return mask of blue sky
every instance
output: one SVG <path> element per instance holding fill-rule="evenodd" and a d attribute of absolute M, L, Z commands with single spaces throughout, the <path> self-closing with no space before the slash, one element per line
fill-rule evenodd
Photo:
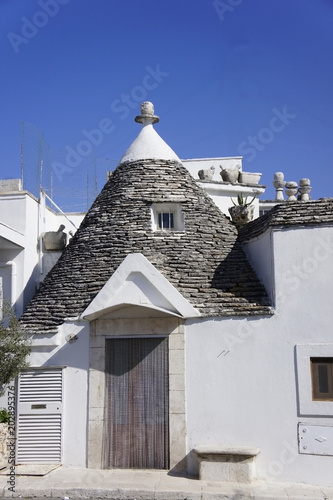
<path fill-rule="evenodd" d="M 160 119 L 155 129 L 181 158 L 232 156 L 243 155 L 243 170 L 263 173 L 261 182 L 267 185 L 266 198 L 274 198 L 272 183 L 274 171 L 284 171 L 286 180 L 311 179 L 313 199 L 332 196 L 333 168 L 333 0 L 0 0 L 1 105 L 0 164 L 2 178 L 21 177 L 21 149 L 24 157 L 24 186 L 34 192 L 40 182 L 38 166 L 43 159 L 42 185 L 66 209 L 84 209 L 105 182 L 106 170 L 112 170 L 140 129 L 134 122 L 142 100 L 151 100 Z"/>

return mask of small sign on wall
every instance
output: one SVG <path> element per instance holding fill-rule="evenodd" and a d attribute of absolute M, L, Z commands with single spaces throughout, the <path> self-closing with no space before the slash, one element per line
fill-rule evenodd
<path fill-rule="evenodd" d="M 310 425 L 299 423 L 298 426 L 298 431 L 299 453 L 303 454 L 324 455 L 329 456 L 333 456 L 333 426 L 321 425 Z"/>

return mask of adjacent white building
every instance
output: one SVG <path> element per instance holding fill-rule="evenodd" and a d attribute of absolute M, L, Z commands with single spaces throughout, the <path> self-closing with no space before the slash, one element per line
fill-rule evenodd
<path fill-rule="evenodd" d="M 45 248 L 43 237 L 47 232 L 58 232 L 60 225 L 64 226 L 63 230 L 67 235 L 66 239 L 70 239 L 70 234 L 75 232 L 85 214 L 64 214 L 60 211 L 51 209 L 46 202 L 46 196 L 42 191 L 39 199 L 22 189 L 22 185 L 20 179 L 0 180 L 0 277 L 2 278 L 3 296 L 14 304 L 18 315 L 21 316 L 26 304 L 30 301 L 39 285 L 61 254 L 61 250 L 55 248 L 50 251 Z"/>

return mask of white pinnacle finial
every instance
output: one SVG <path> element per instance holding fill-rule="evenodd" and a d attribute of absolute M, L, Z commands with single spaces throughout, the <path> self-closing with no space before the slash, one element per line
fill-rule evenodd
<path fill-rule="evenodd" d="M 159 121 L 159 117 L 155 115 L 154 114 L 154 106 L 151 102 L 147 101 L 146 101 L 141 104 L 141 115 L 136 116 L 135 118 L 135 122 L 140 123 L 144 125 L 158 123 Z"/>
<path fill-rule="evenodd" d="M 281 172 L 277 172 L 274 174 L 274 178 L 273 185 L 274 186 L 276 190 L 276 194 L 275 199 L 277 201 L 284 201 L 283 193 L 283 189 L 286 183 L 286 181 L 284 181 L 284 174 Z"/>

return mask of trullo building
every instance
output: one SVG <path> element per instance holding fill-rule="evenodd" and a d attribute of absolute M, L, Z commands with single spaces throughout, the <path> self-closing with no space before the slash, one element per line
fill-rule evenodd
<path fill-rule="evenodd" d="M 18 382 L 18 424 L 17 459 L 18 463 L 51 461 L 78 467 L 164 469 L 212 479 L 246 481 L 271 479 L 332 486 L 333 444 L 333 345 L 332 336 L 333 200 L 283 202 L 239 231 L 189 173 L 177 156 L 155 131 L 154 125 L 158 120 L 150 103 L 144 103 L 136 120 L 142 124 L 141 131 L 122 158 L 75 234 L 27 307 L 22 317 L 23 326 L 34 338 L 30 369 L 22 373 Z"/>

